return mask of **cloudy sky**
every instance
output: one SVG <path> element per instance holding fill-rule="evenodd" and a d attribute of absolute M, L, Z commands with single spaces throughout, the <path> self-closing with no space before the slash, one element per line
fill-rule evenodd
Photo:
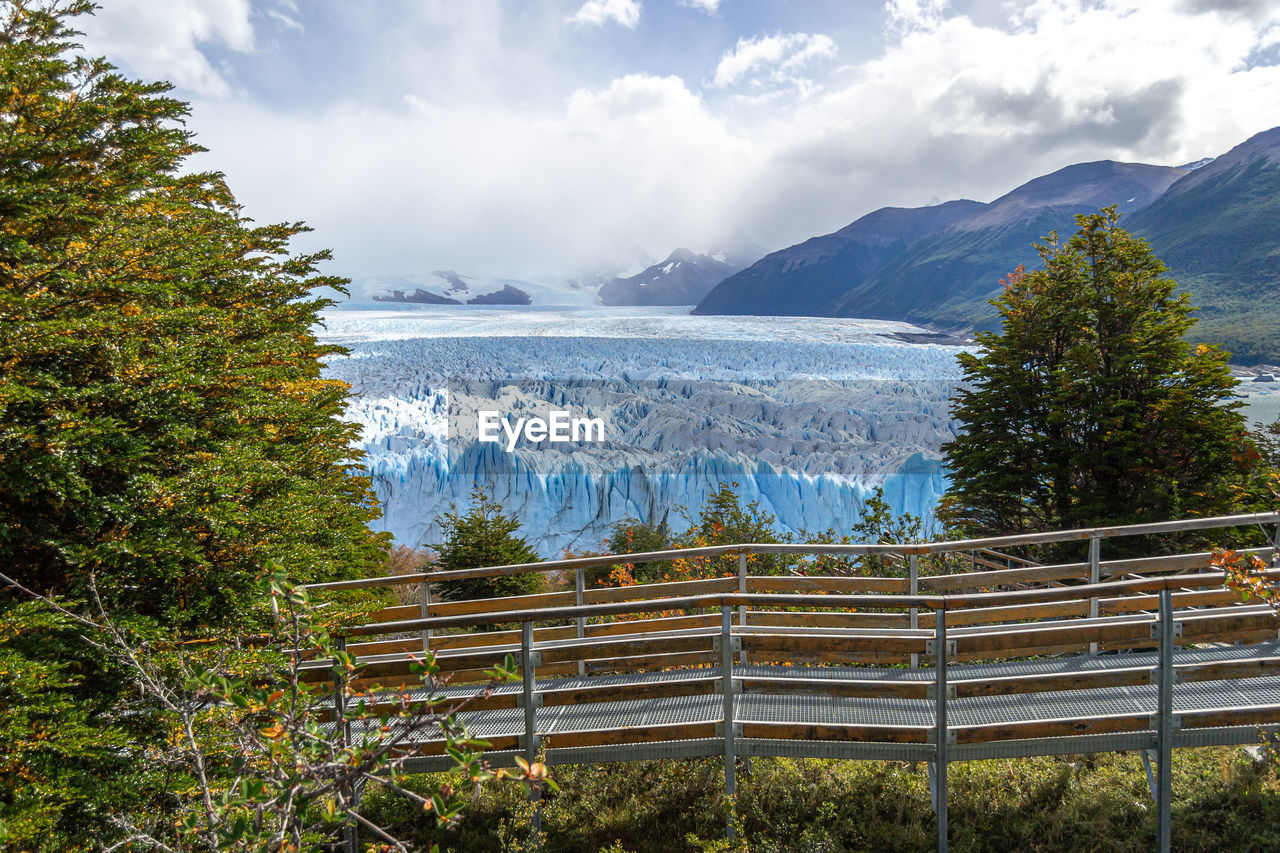
<path fill-rule="evenodd" d="M 170 80 L 192 107 L 190 126 L 209 150 L 196 165 L 225 172 L 248 214 L 259 221 L 304 220 L 316 229 L 304 247 L 329 246 L 336 255 L 331 271 L 353 276 L 450 269 L 489 275 L 575 274 L 685 246 L 700 250 L 746 238 L 772 250 L 836 228 L 884 205 L 915 206 L 962 196 L 987 201 L 1024 181 L 1074 162 L 1108 158 L 1174 165 L 1221 153 L 1253 133 L 1280 124 L 1280 4 L 1269 0 L 462 0 L 99 0 L 103 8 L 84 25 L 87 46 L 136 76 Z"/>

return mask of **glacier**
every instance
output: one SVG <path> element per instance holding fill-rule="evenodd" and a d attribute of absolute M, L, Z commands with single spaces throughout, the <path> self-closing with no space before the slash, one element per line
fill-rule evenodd
<path fill-rule="evenodd" d="M 385 514 L 375 525 L 391 532 L 398 544 L 429 548 L 443 538 L 436 518 L 451 507 L 464 509 L 478 484 L 522 523 L 522 533 L 543 557 L 600 549 L 612 525 L 628 518 L 682 526 L 722 484 L 734 483 L 742 501 L 757 501 L 783 532 L 846 532 L 860 519 L 865 498 L 879 486 L 893 509 L 929 518 L 947 484 L 938 449 L 955 433 L 948 402 L 960 378 L 953 346 L 904 342 L 892 336 L 924 331 L 905 323 L 825 318 L 693 317 L 686 308 L 545 307 L 397 305 L 353 301 L 325 310 L 320 337 L 348 348 L 346 355 L 330 356 L 325 376 L 350 383 L 354 394 L 346 416 L 360 425 L 360 467 L 370 477 Z M 475 412 L 492 406 L 518 414 L 562 407 L 599 416 L 610 424 L 607 442 L 515 448 L 475 441 Z"/>

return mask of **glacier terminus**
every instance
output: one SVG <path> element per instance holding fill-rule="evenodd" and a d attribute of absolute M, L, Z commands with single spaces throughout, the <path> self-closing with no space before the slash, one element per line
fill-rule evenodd
<path fill-rule="evenodd" d="M 379 524 L 403 546 L 430 547 L 442 538 L 435 518 L 452 507 L 463 508 L 478 485 L 522 521 L 522 533 L 546 558 L 573 551 L 599 550 L 612 525 L 630 518 L 680 527 L 721 484 L 734 484 L 742 502 L 757 501 L 784 533 L 847 532 L 861 517 L 863 501 L 879 486 L 894 509 L 929 518 L 946 485 L 938 451 L 954 430 L 948 401 L 960 378 L 953 346 L 907 342 L 918 327 L 891 321 L 793 317 L 694 317 L 683 307 L 399 305 L 360 300 L 327 308 L 321 338 L 347 347 L 348 355 L 330 357 L 325 375 L 350 383 L 354 396 L 347 415 L 361 426 L 362 463 L 384 508 Z M 564 411 L 600 427 L 586 440 L 536 441 L 481 441 L 483 415 L 545 425 Z"/>

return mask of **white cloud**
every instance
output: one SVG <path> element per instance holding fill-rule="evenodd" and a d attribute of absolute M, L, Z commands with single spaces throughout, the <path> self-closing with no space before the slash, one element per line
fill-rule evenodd
<path fill-rule="evenodd" d="M 766 192 L 759 202 L 756 229 L 796 239 L 820 229 L 790 230 L 782 215 L 770 217 L 766 210 L 799 211 L 812 223 L 825 214 L 830 228 L 881 205 L 921 205 L 932 197 L 990 199 L 1031 178 L 1073 163 L 1102 159 L 1176 164 L 1223 152 L 1253 134 L 1275 124 L 1280 113 L 1280 66 L 1246 66 L 1267 29 L 1235 13 L 1184 15 L 1171 2 L 1034 0 L 1003 26 L 981 25 L 961 14 L 945 14 L 927 27 L 907 28 L 876 58 L 847 69 L 842 80 L 785 112 L 773 110 L 765 125 L 775 134 L 776 150 L 758 184 Z M 1272 10 L 1271 21 L 1280 21 L 1280 9 Z M 850 209 L 847 199 L 858 199 L 858 209 Z"/>
<path fill-rule="evenodd" d="M 667 72 L 600 75 L 607 62 L 564 63 L 565 9 L 581 5 L 527 4 L 518 17 L 495 1 L 414 3 L 397 28 L 370 25 L 386 42 L 347 54 L 335 74 L 366 73 L 369 88 L 282 106 L 252 100 L 241 87 L 224 99 L 198 98 L 190 124 L 211 150 L 198 167 L 224 170 L 250 216 L 260 221 L 307 219 L 317 230 L 306 246 L 334 246 L 337 271 L 355 275 L 453 268 L 468 272 L 516 275 L 573 271 L 637 245 L 659 258 L 679 244 L 701 249 L 738 230 L 772 248 L 836 229 L 876 207 L 962 197 L 988 200 L 1024 181 L 1071 163 L 1105 158 L 1176 164 L 1223 152 L 1280 117 L 1280 68 L 1274 64 L 1280 7 L 1254 3 L 1246 14 L 1227 0 L 1026 0 L 1001 19 L 972 17 L 938 5 L 915 25 L 888 24 L 872 57 L 851 57 L 840 32 L 842 67 L 825 61 L 836 50 L 833 38 L 792 33 L 744 39 L 723 55 L 702 56 L 708 82 L 700 89 Z M 325 29 L 298 15 L 307 26 L 307 44 Z M 624 67 L 644 70 L 643 53 L 635 53 Z M 206 39 L 175 26 L 197 49 Z"/>
<path fill-rule="evenodd" d="M 709 14 L 715 14 L 718 10 L 721 0 L 679 0 L 680 5 L 701 10 Z"/>
<path fill-rule="evenodd" d="M 200 50 L 200 43 L 219 43 L 234 51 L 247 52 L 254 50 L 254 33 L 249 0 L 168 0 L 158 3 L 147 0 L 114 0 L 103 4 L 93 16 L 80 21 L 92 49 L 104 52 L 115 61 L 127 65 L 144 77 L 167 80 L 199 94 L 223 97 L 230 95 L 231 86 Z"/>
<path fill-rule="evenodd" d="M 897 89 L 903 92 L 915 123 L 928 137 L 964 135 L 976 144 L 1031 143 L 1031 150 L 1095 151 L 1097 156 L 1178 157 L 1241 138 L 1257 128 L 1259 117 L 1280 105 L 1280 68 L 1263 68 L 1241 74 L 1242 63 L 1259 42 L 1259 31 L 1240 17 L 1180 14 L 1171 4 L 1118 0 L 1087 4 L 1076 0 L 1037 0 L 1026 7 L 1007 30 L 979 26 L 960 14 L 937 21 L 929 30 L 908 33 L 879 60 L 866 64 L 850 94 Z"/>
<path fill-rule="evenodd" d="M 575 14 L 567 19 L 570 23 L 599 26 L 610 20 L 624 27 L 633 29 L 637 26 L 641 11 L 641 4 L 636 0 L 587 0 Z"/>
<path fill-rule="evenodd" d="M 926 29 L 937 25 L 942 19 L 945 10 L 949 4 L 949 0 L 886 0 L 885 11 L 891 24 L 902 29 Z"/>
<path fill-rule="evenodd" d="M 725 53 L 717 65 L 711 85 L 716 88 L 723 88 L 736 84 L 745 79 L 759 85 L 767 81 L 776 84 L 795 82 L 801 79 L 798 75 L 799 70 L 813 59 L 833 57 L 836 52 L 836 44 L 830 37 L 820 34 L 813 35 L 801 33 L 779 34 L 739 40 L 734 49 Z"/>
<path fill-rule="evenodd" d="M 293 17 L 285 13 L 275 9 L 267 9 L 266 14 L 287 28 L 300 32 L 304 30 L 303 25 Z"/>
<path fill-rule="evenodd" d="M 317 229 L 302 245 L 334 247 L 338 269 L 355 275 L 453 268 L 468 272 L 514 275 L 574 272 L 638 244 L 664 254 L 678 245 L 708 246 L 724 235 L 726 214 L 739 199 L 739 183 L 760 169 L 762 150 L 735 132 L 677 77 L 636 74 L 576 90 L 555 110 L 509 110 L 481 103 L 467 108 L 429 104 L 411 96 L 401 101 L 399 111 L 373 109 L 353 101 L 335 104 L 321 113 L 274 113 L 259 105 L 212 102 L 197 109 L 199 140 L 211 149 L 199 166 L 223 169 L 246 209 L 258 222 L 305 219 Z"/>

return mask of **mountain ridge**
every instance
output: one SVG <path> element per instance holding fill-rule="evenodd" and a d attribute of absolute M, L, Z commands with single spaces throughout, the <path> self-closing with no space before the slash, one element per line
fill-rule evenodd
<path fill-rule="evenodd" d="M 597 294 L 603 304 L 613 306 L 655 306 L 696 305 L 721 281 L 741 269 L 747 263 L 723 254 L 700 254 L 682 247 L 676 249 L 666 258 L 629 277 L 616 277 L 601 286 Z"/>
<path fill-rule="evenodd" d="M 921 208 L 881 208 L 832 233 L 811 238 L 769 255 L 719 283 L 695 309 L 696 314 L 740 314 L 837 316 L 910 321 L 951 329 L 994 329 L 999 317 L 988 301 L 999 293 L 999 280 L 1020 263 L 1036 269 L 1040 262 L 1033 246 L 1054 230 L 1065 237 L 1076 229 L 1074 218 L 1115 203 L 1126 217 L 1121 224 L 1147 239 L 1202 310 L 1197 340 L 1222 341 L 1243 362 L 1280 358 L 1280 343 L 1257 343 L 1266 334 L 1266 301 L 1280 292 L 1280 201 L 1280 127 L 1254 135 L 1216 159 L 1175 167 L 1104 160 L 1070 165 L 1022 184 L 987 204 L 962 200 Z"/>

